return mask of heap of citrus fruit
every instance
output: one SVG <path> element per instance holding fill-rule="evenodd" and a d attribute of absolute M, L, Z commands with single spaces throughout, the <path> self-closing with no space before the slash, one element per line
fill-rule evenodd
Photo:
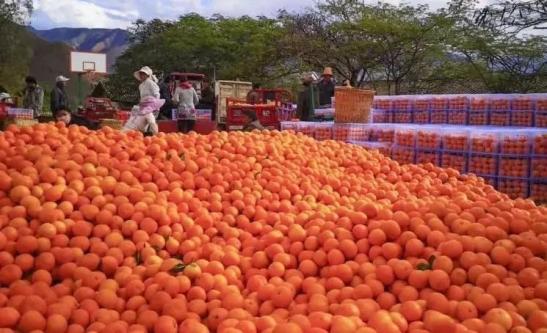
<path fill-rule="evenodd" d="M 510 200 L 474 176 L 461 176 L 454 170 L 431 166 L 401 165 L 376 152 L 333 141 L 318 142 L 305 136 L 279 132 L 166 135 L 144 138 L 138 133 L 123 134 L 108 128 L 93 133 L 83 128 L 41 124 L 26 128 L 12 127 L 0 134 L 0 332 L 80 332 L 235 333 L 239 332 L 308 333 L 400 333 L 450 332 L 467 333 L 546 333 L 547 322 L 547 209 L 527 200 Z"/>

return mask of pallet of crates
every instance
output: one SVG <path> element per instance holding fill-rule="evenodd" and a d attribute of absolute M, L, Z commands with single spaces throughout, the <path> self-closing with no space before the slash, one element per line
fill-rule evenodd
<path fill-rule="evenodd" d="M 448 102 L 448 108 L 447 123 L 454 125 L 468 125 L 469 105 L 469 97 L 462 95 L 460 96 L 453 96 L 449 97 Z"/>
<path fill-rule="evenodd" d="M 505 95 L 501 94 L 499 95 L 491 95 L 489 115 L 490 125 L 497 126 L 511 126 L 511 102 L 512 98 L 511 95 Z"/>
<path fill-rule="evenodd" d="M 484 179 L 492 186 L 497 187 L 498 155 L 499 157 L 499 136 L 497 131 L 486 127 L 474 127 L 471 131 L 469 137 L 469 153 L 468 170 L 467 172 L 475 174 Z"/>
<path fill-rule="evenodd" d="M 414 149 L 416 144 L 416 132 L 411 124 L 406 126 L 404 124 L 403 126 L 399 126 L 395 129 L 394 134 L 394 145 L 401 147 L 408 147 Z"/>
<path fill-rule="evenodd" d="M 490 122 L 489 118 L 490 100 L 486 95 L 468 95 L 469 102 L 468 123 L 469 125 L 480 126 L 488 125 Z"/>
<path fill-rule="evenodd" d="M 469 159 L 469 136 L 470 132 L 467 127 L 459 126 L 446 127 L 442 135 L 442 142 L 441 165 L 444 168 L 451 168 L 457 170 L 462 174 L 467 172 Z"/>
<path fill-rule="evenodd" d="M 440 155 L 442 144 L 442 138 L 441 134 L 444 129 L 440 126 L 428 125 L 424 125 L 419 128 L 416 135 L 416 157 L 415 159 L 417 164 L 424 164 L 431 163 L 438 166 L 440 165 Z"/>
<path fill-rule="evenodd" d="M 442 95 L 438 95 L 433 97 L 430 102 L 430 124 L 448 124 L 448 104 L 449 100 L 447 96 Z"/>
<path fill-rule="evenodd" d="M 531 145 L 529 132 L 525 130 L 508 130 L 500 132 L 499 142 L 500 150 L 498 169 L 498 190 L 508 195 L 512 198 L 527 198 L 529 194 L 530 162 L 530 153 Z"/>
<path fill-rule="evenodd" d="M 543 128 L 547 128 L 547 94 L 540 94 L 536 97 L 535 104 L 535 109 L 534 126 L 536 127 Z"/>
<path fill-rule="evenodd" d="M 511 126 L 520 127 L 532 127 L 534 124 L 535 104 L 535 100 L 529 95 L 516 95 L 511 101 Z"/>
<path fill-rule="evenodd" d="M 430 105 L 431 97 L 426 95 L 421 96 L 417 96 L 414 100 L 413 107 L 413 120 L 415 124 L 430 124 Z"/>
<path fill-rule="evenodd" d="M 315 124 L 314 135 L 315 139 L 321 141 L 328 140 L 332 140 L 333 138 L 333 131 L 334 123 L 332 122 L 320 122 Z"/>
<path fill-rule="evenodd" d="M 393 123 L 392 114 L 392 100 L 391 96 L 375 96 L 373 102 L 373 122 L 378 123 Z"/>
<path fill-rule="evenodd" d="M 531 136 L 530 140 L 532 145 L 530 176 L 530 198 L 539 204 L 547 204 L 547 129 L 536 129 L 531 132 Z"/>
<path fill-rule="evenodd" d="M 413 123 L 413 114 L 412 107 L 413 109 L 412 103 L 413 99 L 409 96 L 398 96 L 393 98 L 392 105 L 393 123 L 398 123 L 409 124 Z"/>

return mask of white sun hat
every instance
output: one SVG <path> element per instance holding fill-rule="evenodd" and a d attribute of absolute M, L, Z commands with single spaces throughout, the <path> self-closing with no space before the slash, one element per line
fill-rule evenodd
<path fill-rule="evenodd" d="M 147 75 L 149 77 L 153 77 L 153 72 L 151 68 L 147 66 L 145 66 L 143 67 L 137 71 L 134 72 L 134 77 L 138 80 L 140 80 L 139 73 L 143 73 Z"/>
<path fill-rule="evenodd" d="M 70 79 L 62 75 L 60 75 L 56 77 L 56 82 L 66 82 L 70 80 Z"/>

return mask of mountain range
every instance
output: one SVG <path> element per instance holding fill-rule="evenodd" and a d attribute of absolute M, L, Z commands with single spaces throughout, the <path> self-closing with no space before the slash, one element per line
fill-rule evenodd
<path fill-rule="evenodd" d="M 68 45 L 75 51 L 90 52 L 106 53 L 108 70 L 112 71 L 116 59 L 128 48 L 129 44 L 128 37 L 129 35 L 127 31 L 120 29 L 98 29 L 76 28 L 57 28 L 46 30 L 38 30 L 28 26 L 28 30 L 41 39 L 51 43 L 62 43 Z"/>

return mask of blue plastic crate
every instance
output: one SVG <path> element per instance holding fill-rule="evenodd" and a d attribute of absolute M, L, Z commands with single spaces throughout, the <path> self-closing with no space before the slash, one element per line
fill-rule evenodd
<path fill-rule="evenodd" d="M 458 171 L 462 174 L 468 172 L 469 154 L 466 152 L 452 152 L 443 150 L 441 154 L 440 161 L 440 166 L 444 168 L 450 168 L 454 169 Z"/>
<path fill-rule="evenodd" d="M 498 171 L 498 176 L 503 177 L 529 178 L 530 174 L 530 155 L 517 155 L 499 154 Z"/>
<path fill-rule="evenodd" d="M 467 172 L 472 173 L 478 175 L 482 175 L 497 176 L 498 170 L 499 154 L 480 153 L 472 152 L 469 155 L 468 168 Z"/>

